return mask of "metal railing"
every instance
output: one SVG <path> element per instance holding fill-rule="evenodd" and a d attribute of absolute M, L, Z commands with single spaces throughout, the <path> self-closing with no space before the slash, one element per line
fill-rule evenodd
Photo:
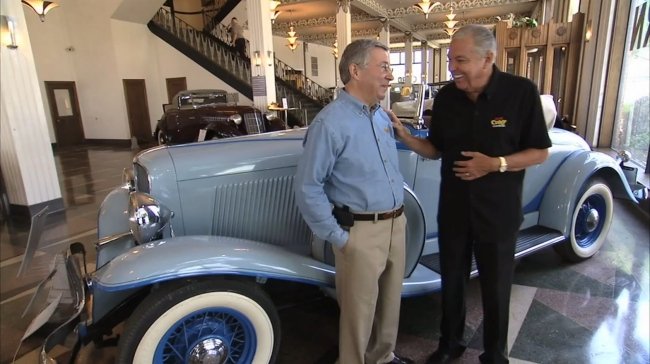
<path fill-rule="evenodd" d="M 173 16 L 169 10 L 163 7 L 158 10 L 152 21 L 207 58 L 220 66 L 247 85 L 252 84 L 250 59 L 240 57 L 230 45 L 230 36 L 227 27 L 220 23 L 208 34 L 198 30 L 177 17 Z M 275 57 L 275 76 L 287 83 L 290 87 L 276 82 L 276 100 L 287 98 L 289 105 L 295 105 L 301 109 L 291 113 L 296 117 L 307 123 L 307 98 L 312 100 L 316 104 L 322 106 L 330 102 L 333 98 L 333 91 L 320 85 Z"/>
<path fill-rule="evenodd" d="M 250 85 L 251 81 L 250 60 L 238 56 L 230 47 L 212 39 L 212 36 L 206 34 L 194 28 L 177 17 L 172 17 L 172 15 L 166 8 L 160 8 L 152 20 L 155 23 L 163 28 L 212 61 L 225 69 L 237 78 Z"/>
<path fill-rule="evenodd" d="M 293 87 L 307 96 L 323 105 L 329 103 L 333 98 L 333 91 L 320 85 L 306 76 L 302 71 L 298 71 L 275 57 L 275 76 L 283 80 Z"/>

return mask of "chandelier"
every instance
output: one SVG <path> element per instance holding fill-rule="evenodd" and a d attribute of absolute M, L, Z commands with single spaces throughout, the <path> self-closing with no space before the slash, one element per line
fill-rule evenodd
<path fill-rule="evenodd" d="M 428 19 L 428 16 L 436 6 L 440 6 L 443 5 L 439 2 L 437 2 L 431 3 L 431 0 L 422 0 L 421 2 L 414 4 L 414 6 L 423 12 L 425 16 L 425 19 Z"/>
<path fill-rule="evenodd" d="M 291 25 L 288 32 L 287 31 L 288 37 L 286 38 L 288 42 L 287 47 L 293 51 L 297 48 L 297 34 L 294 29 L 294 25 Z"/>
<path fill-rule="evenodd" d="M 444 23 L 446 27 L 444 30 L 450 37 L 457 31 L 457 28 L 455 27 L 458 22 L 459 21 L 454 20 L 454 19 L 456 15 L 453 11 L 453 8 L 451 8 L 450 13 L 446 15 L 446 16 L 448 20 L 442 23 Z"/>
<path fill-rule="evenodd" d="M 272 0 L 268 3 L 270 4 L 271 20 L 273 25 L 278 16 L 281 12 L 280 10 L 277 10 L 277 7 L 282 3 L 278 0 Z"/>

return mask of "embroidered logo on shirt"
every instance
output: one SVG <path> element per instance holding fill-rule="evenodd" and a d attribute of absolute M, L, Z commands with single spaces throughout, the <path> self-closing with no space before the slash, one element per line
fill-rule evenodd
<path fill-rule="evenodd" d="M 492 127 L 495 128 L 501 128 L 506 127 L 507 121 L 508 120 L 502 117 L 497 117 L 490 121 Z"/>

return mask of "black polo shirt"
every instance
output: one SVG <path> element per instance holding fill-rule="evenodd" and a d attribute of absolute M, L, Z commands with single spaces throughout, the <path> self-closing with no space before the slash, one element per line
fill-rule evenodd
<path fill-rule="evenodd" d="M 491 157 L 506 156 L 529 148 L 546 149 L 551 145 L 543 115 L 540 98 L 536 85 L 527 79 L 502 72 L 494 66 L 492 75 L 486 88 L 475 103 L 452 83 L 442 88 L 434 100 L 430 130 L 428 138 L 442 154 L 441 177 L 438 223 L 441 238 L 450 233 L 455 234 L 469 229 L 474 239 L 509 239 L 518 230 L 523 218 L 522 211 L 522 185 L 525 171 L 499 173 L 495 171 L 473 181 L 464 181 L 454 175 L 452 168 L 454 161 L 468 158 L 461 156 L 461 151 L 477 151 Z"/>

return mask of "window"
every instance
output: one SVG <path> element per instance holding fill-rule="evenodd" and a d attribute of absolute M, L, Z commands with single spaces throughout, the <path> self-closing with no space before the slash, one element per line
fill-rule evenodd
<path fill-rule="evenodd" d="M 317 77 L 318 77 L 318 61 L 317 57 L 311 57 L 311 72 L 312 76 Z"/>
<path fill-rule="evenodd" d="M 626 150 L 630 152 L 633 160 L 647 170 L 648 153 L 650 146 L 650 105 L 649 100 L 650 94 L 649 90 L 650 78 L 650 48 L 647 35 L 649 25 L 647 15 L 649 10 L 647 0 L 632 0 L 632 5 L 628 27 L 628 31 L 621 75 L 612 143 L 612 147 L 616 150 Z"/>
<path fill-rule="evenodd" d="M 406 55 L 404 51 L 400 51 L 398 52 L 391 52 L 390 56 L 391 66 L 393 69 L 394 82 L 401 83 L 405 82 L 406 66 Z M 422 71 L 422 53 L 420 49 L 414 49 L 413 53 L 411 79 L 412 83 L 418 83 L 421 81 Z"/>

